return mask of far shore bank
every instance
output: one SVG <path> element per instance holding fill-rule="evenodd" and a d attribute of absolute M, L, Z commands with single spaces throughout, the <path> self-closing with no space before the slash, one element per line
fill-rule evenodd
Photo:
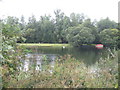
<path fill-rule="evenodd" d="M 63 47 L 61 48 L 70 47 L 74 47 L 72 45 L 64 43 L 17 43 L 18 45 L 28 47 Z M 80 47 L 83 46 L 95 46 L 97 44 L 81 44 Z"/>
<path fill-rule="evenodd" d="M 36 47 L 70 47 L 72 45 L 68 44 L 62 44 L 52 43 L 54 44 L 50 43 L 19 43 L 17 44 L 22 46 L 29 47 L 33 47 L 31 46 Z"/>

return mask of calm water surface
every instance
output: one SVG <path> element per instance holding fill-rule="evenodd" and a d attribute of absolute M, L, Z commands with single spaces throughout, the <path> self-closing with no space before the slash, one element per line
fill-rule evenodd
<path fill-rule="evenodd" d="M 20 67 L 20 70 L 27 71 L 31 69 L 32 67 L 35 71 L 36 70 L 42 71 L 43 67 L 46 63 L 46 62 L 52 66 L 50 67 L 53 67 L 54 69 L 55 61 L 56 59 L 60 57 L 58 56 L 63 56 L 67 54 L 68 54 L 77 59 L 78 60 L 82 61 L 83 62 L 87 65 L 90 66 L 94 66 L 95 63 L 99 61 L 100 58 L 106 58 L 107 56 L 107 51 L 108 53 L 107 49 L 103 48 L 104 49 L 98 49 L 92 46 L 84 46 L 79 48 L 68 47 L 70 48 L 66 47 L 65 48 L 59 47 L 60 48 L 49 47 L 40 47 L 30 48 L 31 52 L 32 53 L 28 53 L 25 57 L 25 59 L 21 60 L 22 63 Z"/>

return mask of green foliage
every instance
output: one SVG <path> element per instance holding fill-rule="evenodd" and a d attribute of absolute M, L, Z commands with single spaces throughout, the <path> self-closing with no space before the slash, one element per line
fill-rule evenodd
<path fill-rule="evenodd" d="M 47 66 L 47 70 L 43 72 L 43 71 L 39 73 L 35 72 L 30 72 L 28 73 L 22 72 L 17 75 L 16 74 L 16 78 L 21 78 L 23 79 L 18 79 L 18 82 L 16 79 L 12 79 L 12 77 L 8 86 L 9 87 L 14 88 L 12 87 L 21 88 L 31 87 L 34 88 L 68 88 L 92 88 L 118 88 L 118 64 L 117 53 L 115 50 L 115 57 L 112 58 L 108 56 L 108 58 L 104 59 L 101 58 L 98 63 L 95 64 L 96 68 L 86 67 L 86 65 L 82 62 L 73 58 L 69 55 L 66 55 L 57 59 L 56 62 L 53 72 L 54 73 L 49 73 L 48 70 L 52 68 L 48 67 Z M 24 77 L 21 77 L 22 76 Z M 22 82 L 24 83 L 21 83 Z"/>
<path fill-rule="evenodd" d="M 102 19 L 97 23 L 98 31 L 100 32 L 105 29 L 108 29 L 117 28 L 117 23 L 116 23 L 113 21 L 112 21 L 108 18 L 104 19 Z"/>
<path fill-rule="evenodd" d="M 77 26 L 78 24 L 82 24 L 82 23 L 84 19 L 85 18 L 83 14 L 80 15 L 80 14 L 71 13 L 70 16 L 71 26 Z"/>
<path fill-rule="evenodd" d="M 111 46 L 114 45 L 116 46 L 117 45 L 118 37 L 118 30 L 116 29 L 104 29 L 104 30 L 100 32 L 100 40 L 102 44 L 103 42 L 103 44 Z"/>
<path fill-rule="evenodd" d="M 92 21 L 90 19 L 85 17 L 84 14 L 81 14 L 71 13 L 70 16 L 66 16 L 64 12 L 63 12 L 59 9 L 57 10 L 55 10 L 54 13 L 55 17 L 53 18 L 49 15 L 40 16 L 40 19 L 38 20 L 35 19 L 37 18 L 33 15 L 28 19 L 28 23 L 25 22 L 25 18 L 22 15 L 20 21 L 18 18 L 14 17 L 8 17 L 6 21 L 7 24 L 11 25 L 15 25 L 17 24 L 20 30 L 23 35 L 24 36 L 18 39 L 17 38 L 17 42 L 22 43 L 20 42 L 31 43 L 69 43 L 73 45 L 74 46 L 78 46 L 81 44 L 86 44 L 93 43 L 91 44 L 103 43 L 103 41 L 100 41 L 105 37 L 100 37 L 100 33 L 105 29 L 115 29 L 117 28 L 117 26 L 116 22 L 112 21 L 109 18 L 103 19 L 97 22 L 97 21 L 90 22 Z M 119 44 L 119 37 L 117 43 Z M 111 41 L 111 43 L 112 43 L 114 44 L 115 43 Z M 113 32 L 110 30 L 111 34 Z M 14 30 L 13 28 L 12 30 Z M 105 38 L 107 38 L 106 36 Z M 75 33 L 77 34 L 74 34 Z"/>
<path fill-rule="evenodd" d="M 21 19 L 22 20 L 20 26 L 21 24 L 22 29 L 24 27 L 22 26 L 26 26 L 24 28 L 25 30 L 29 29 L 33 29 L 34 31 L 28 35 L 25 35 L 26 41 L 26 43 L 40 43 L 38 42 L 43 43 L 66 43 L 68 42 L 66 38 L 66 34 L 65 30 L 71 26 L 75 26 L 83 22 L 84 16 L 83 14 L 79 15 L 81 14 L 76 14 L 69 17 L 64 14 L 59 8 L 58 10 L 54 11 L 55 17 L 56 18 L 51 18 L 51 16 L 50 15 L 46 16 L 48 15 L 41 16 L 39 20 L 37 21 L 34 15 L 31 17 L 29 19 L 28 23 L 26 25 L 22 23 L 24 23 L 24 19 L 22 16 Z M 75 23 L 77 24 L 74 24 Z"/>
<path fill-rule="evenodd" d="M 9 76 L 17 71 L 17 66 L 19 62 L 20 58 L 18 57 L 22 56 L 23 53 L 21 49 L 16 43 L 19 38 L 22 37 L 22 33 L 23 34 L 20 29 L 18 23 L 18 19 L 17 19 L 13 17 L 8 17 L 5 22 L 2 22 L 0 23 L 2 27 L 1 28 L 0 30 L 2 31 L 2 36 L 1 34 L 2 40 L 2 50 L 1 52 L 2 54 L 0 58 L 2 58 L 1 63 L 0 69 L 2 69 L 2 75 L 3 83 L 5 83 L 4 86 L 6 86 L 7 85 Z"/>
<path fill-rule="evenodd" d="M 92 33 L 92 29 L 87 27 L 82 26 L 84 25 L 78 25 L 80 26 L 68 28 L 67 31 L 69 32 L 67 36 L 68 42 L 72 44 L 74 46 L 80 46 L 82 44 L 88 44 L 92 43 L 95 39 L 95 37 Z"/>
<path fill-rule="evenodd" d="M 45 42 L 43 43 L 51 42 L 51 43 L 56 41 L 56 38 L 54 38 L 55 34 L 54 36 L 54 28 L 53 21 L 52 21 L 50 16 L 48 16 L 44 15 L 46 16 L 41 16 L 39 21 L 36 21 L 34 16 L 30 17 L 28 24 L 26 26 L 26 30 L 32 30 L 32 33 L 30 33 L 27 35 L 25 35 L 26 41 L 27 42 L 32 43 Z"/>

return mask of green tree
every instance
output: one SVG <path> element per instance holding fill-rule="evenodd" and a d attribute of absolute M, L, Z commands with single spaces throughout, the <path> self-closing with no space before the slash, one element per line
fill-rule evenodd
<path fill-rule="evenodd" d="M 20 28 L 21 30 L 25 29 L 26 24 L 25 21 L 25 17 L 22 15 L 20 19 L 19 26 L 20 24 Z"/>
<path fill-rule="evenodd" d="M 67 38 L 66 40 L 66 36 L 67 32 L 65 30 L 71 26 L 70 19 L 69 17 L 65 16 L 63 20 L 63 25 L 62 26 L 63 30 L 61 30 L 60 36 L 61 34 L 61 39 L 62 43 L 68 43 Z"/>
<path fill-rule="evenodd" d="M 88 44 L 92 43 L 95 39 L 95 37 L 92 33 L 92 29 L 91 29 L 87 27 L 82 26 L 84 25 L 80 25 L 76 27 L 75 26 L 73 27 L 68 28 L 67 31 L 69 32 L 67 36 L 68 42 L 74 46 L 80 46 L 82 44 Z"/>
<path fill-rule="evenodd" d="M 104 19 L 101 19 L 97 24 L 98 31 L 100 32 L 105 29 L 110 29 L 117 28 L 117 23 L 116 23 L 113 21 L 112 21 L 108 18 Z"/>
<path fill-rule="evenodd" d="M 10 25 L 20 24 L 19 23 L 19 19 L 15 17 L 8 16 L 6 20 L 6 23 Z"/>
<path fill-rule="evenodd" d="M 36 32 L 35 31 L 36 26 L 37 28 L 37 23 L 36 19 L 34 15 L 33 14 L 30 18 L 29 16 L 29 21 L 27 25 L 26 26 L 25 30 L 27 31 L 28 30 L 33 30 L 35 32 L 28 34 L 30 35 L 27 35 L 25 36 L 26 40 L 26 42 L 33 43 L 37 42 L 36 41 L 36 37 L 35 33 L 38 33 Z"/>
<path fill-rule="evenodd" d="M 53 20 L 51 20 L 51 16 L 46 16 L 46 15 L 45 16 L 41 16 L 41 20 L 39 22 L 40 23 L 40 26 L 41 28 L 40 28 L 40 32 L 38 34 L 40 34 L 39 36 L 41 35 L 42 37 L 41 38 L 42 38 L 42 42 L 44 42 L 44 43 L 53 43 L 53 42 L 56 42 L 55 34 L 54 33 L 55 33 L 54 22 Z M 40 34 L 40 33 L 42 33 Z M 41 34 L 42 34 L 42 35 Z"/>
<path fill-rule="evenodd" d="M 100 35 L 100 39 L 101 43 L 105 44 L 103 45 L 112 46 L 116 46 L 117 45 L 118 37 L 118 29 L 103 29 L 105 30 L 101 31 L 99 35 Z"/>
<path fill-rule="evenodd" d="M 63 29 L 64 28 L 65 28 L 63 24 L 64 18 L 65 16 L 63 12 L 59 9 L 55 11 L 54 10 L 55 18 L 55 23 L 54 21 L 55 25 L 55 34 L 58 41 L 57 42 L 61 43 L 62 42 L 62 38 L 61 33 Z"/>
<path fill-rule="evenodd" d="M 78 24 L 82 24 L 82 23 L 84 19 L 85 18 L 83 14 L 79 14 L 71 13 L 70 16 L 71 26 L 77 26 Z"/>
<path fill-rule="evenodd" d="M 99 37 L 97 28 L 94 24 L 94 22 L 91 22 L 91 19 L 88 19 L 84 20 L 85 21 L 81 24 L 85 27 L 87 27 L 91 29 L 91 33 L 95 36 L 95 39 L 93 43 L 99 43 Z"/>

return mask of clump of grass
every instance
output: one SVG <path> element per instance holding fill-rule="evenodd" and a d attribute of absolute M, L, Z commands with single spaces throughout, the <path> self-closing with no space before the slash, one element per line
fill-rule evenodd
<path fill-rule="evenodd" d="M 95 65 L 96 67 L 91 69 L 90 67 L 86 67 L 86 65 L 82 62 L 78 60 L 77 60 L 69 55 L 64 55 L 66 56 L 61 57 L 56 60 L 56 63 L 54 67 L 53 73 L 49 73 L 48 71 L 50 68 L 48 64 L 47 69 L 47 70 L 43 72 L 29 72 L 29 73 L 28 77 L 19 80 L 15 79 L 11 80 L 10 85 L 9 83 L 8 87 L 21 88 L 29 87 L 30 88 L 118 88 L 118 70 L 117 57 L 111 58 L 102 59 L 97 63 Z M 24 74 L 26 73 L 23 73 L 20 75 Z M 97 66 L 97 70 L 96 68 Z M 27 72 L 26 74 L 28 74 Z"/>

